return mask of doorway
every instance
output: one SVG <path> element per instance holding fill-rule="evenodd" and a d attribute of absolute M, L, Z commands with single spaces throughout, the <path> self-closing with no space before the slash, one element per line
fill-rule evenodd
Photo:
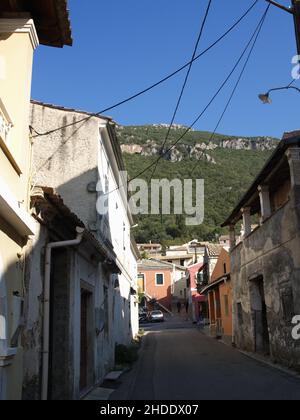
<path fill-rule="evenodd" d="M 67 249 L 60 248 L 53 250 L 52 254 L 51 277 L 50 321 L 49 369 L 49 377 L 48 398 L 51 400 L 67 400 L 72 398 L 72 391 L 70 385 L 70 364 L 71 360 L 70 347 L 70 285 L 71 281 L 70 274 L 70 254 Z"/>
<path fill-rule="evenodd" d="M 84 288 L 81 288 L 81 309 L 80 344 L 80 392 L 83 393 L 91 388 L 93 384 L 93 374 L 92 376 L 93 368 L 93 341 L 91 336 L 93 323 L 92 322 L 92 302 L 93 294 L 88 290 Z"/>
<path fill-rule="evenodd" d="M 254 334 L 255 352 L 260 353 L 266 355 L 270 355 L 270 341 L 269 334 L 268 317 L 265 296 L 264 280 L 262 276 L 252 282 L 251 292 L 252 308 L 254 327 Z"/>

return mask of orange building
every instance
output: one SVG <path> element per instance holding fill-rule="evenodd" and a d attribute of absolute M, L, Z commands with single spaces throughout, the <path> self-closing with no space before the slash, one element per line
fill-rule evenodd
<path fill-rule="evenodd" d="M 209 284 L 202 290 L 202 294 L 207 294 L 208 296 L 210 320 L 210 331 L 212 336 L 226 339 L 224 340 L 232 342 L 232 335 L 233 331 L 232 324 L 232 289 L 230 277 L 230 255 L 223 247 L 214 270 L 209 281 Z"/>
<path fill-rule="evenodd" d="M 165 309 L 171 312 L 172 306 L 172 299 L 173 277 L 173 269 L 171 265 L 156 261 L 150 260 L 142 260 L 138 265 L 138 283 L 139 293 L 144 293 L 147 301 L 160 306 L 160 309 Z"/>

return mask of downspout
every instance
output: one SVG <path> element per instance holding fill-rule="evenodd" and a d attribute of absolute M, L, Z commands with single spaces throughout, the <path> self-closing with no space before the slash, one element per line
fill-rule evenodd
<path fill-rule="evenodd" d="M 83 236 L 85 229 L 80 227 L 76 228 L 77 235 L 76 239 L 67 241 L 56 242 L 50 243 L 46 246 L 45 261 L 45 268 L 44 291 L 43 320 L 43 345 L 42 376 L 42 400 L 48 400 L 48 380 L 49 374 L 48 370 L 49 360 L 49 345 L 50 307 L 50 288 L 51 266 L 51 259 L 52 249 L 55 249 L 65 247 L 70 247 L 78 245 L 82 242 Z"/>

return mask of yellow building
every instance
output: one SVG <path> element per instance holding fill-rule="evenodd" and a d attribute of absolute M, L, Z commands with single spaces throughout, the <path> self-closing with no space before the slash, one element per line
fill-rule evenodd
<path fill-rule="evenodd" d="M 29 238 L 34 234 L 34 223 L 29 213 L 29 189 L 31 150 L 28 121 L 30 100 L 33 54 L 39 43 L 56 47 L 72 44 L 71 33 L 66 0 L 14 0 L 1 0 L 0 5 L 0 400 L 20 399 L 22 395 L 22 348 L 21 337 L 26 286 L 24 282 L 25 264 L 25 248 Z"/>

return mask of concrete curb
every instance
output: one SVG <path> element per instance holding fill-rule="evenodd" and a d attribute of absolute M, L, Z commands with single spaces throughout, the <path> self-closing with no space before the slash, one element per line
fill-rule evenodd
<path fill-rule="evenodd" d="M 290 369 L 278 364 L 276 364 L 260 356 L 253 353 L 247 352 L 235 347 L 221 339 L 217 339 L 213 337 L 212 337 L 204 331 L 199 329 L 199 332 L 203 334 L 203 335 L 224 345 L 228 347 L 232 348 L 245 356 L 260 363 L 272 368 L 283 373 L 296 379 L 300 380 L 300 374 Z"/>
<path fill-rule="evenodd" d="M 270 367 L 295 378 L 296 379 L 300 380 L 300 374 L 292 370 L 281 365 L 276 364 L 266 359 L 255 354 L 243 351 L 237 348 L 236 350 L 237 350 L 242 354 L 251 359 L 261 363 L 269 367 Z"/>

